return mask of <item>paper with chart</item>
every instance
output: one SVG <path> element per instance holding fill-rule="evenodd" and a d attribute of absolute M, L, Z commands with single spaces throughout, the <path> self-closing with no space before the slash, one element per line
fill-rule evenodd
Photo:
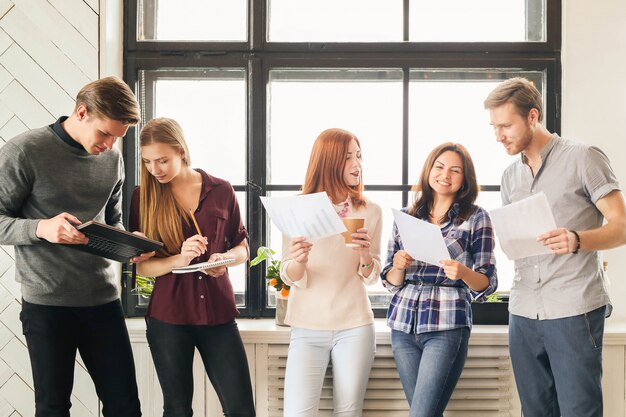
<path fill-rule="evenodd" d="M 546 196 L 542 191 L 532 196 L 511 204 L 492 210 L 490 213 L 501 248 L 510 260 L 515 260 L 531 256 L 551 254 L 552 251 L 536 240 L 537 236 L 556 228 L 556 224 Z"/>
<path fill-rule="evenodd" d="M 310 241 L 342 233 L 347 230 L 342 221 L 335 211 L 326 192 L 286 197 L 260 197 L 262 202 L 272 221 L 284 235 L 291 237 L 305 236 Z"/>
<path fill-rule="evenodd" d="M 419 219 L 398 210 L 392 209 L 394 217 L 404 248 L 412 258 L 424 262 L 437 266 L 441 266 L 440 261 L 446 259 L 450 259 L 450 255 L 442 235 L 440 228 L 435 225 Z"/>

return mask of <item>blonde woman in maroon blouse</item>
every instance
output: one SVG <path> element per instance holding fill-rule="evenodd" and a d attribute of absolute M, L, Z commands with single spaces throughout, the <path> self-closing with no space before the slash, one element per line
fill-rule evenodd
<path fill-rule="evenodd" d="M 239 265 L 248 259 L 247 234 L 242 222 L 238 205 L 232 186 L 226 181 L 191 168 L 189 154 L 182 130 L 175 120 L 159 117 L 147 123 L 140 133 L 141 165 L 140 187 L 134 191 L 131 202 L 130 229 L 145 233 L 148 237 L 164 242 L 165 246 L 154 258 L 137 265 L 138 274 L 157 277 L 147 314 L 147 337 L 164 398 L 164 417 L 192 417 L 193 378 L 192 371 L 194 351 L 198 349 L 204 363 L 207 374 L 220 400 L 225 416 L 255 416 L 249 371 L 242 341 L 234 318 L 238 315 L 232 286 L 225 266 L 194 273 L 172 274 L 172 269 L 194 263 L 231 258 Z M 201 233 L 197 231 L 188 209 L 193 211 Z"/>

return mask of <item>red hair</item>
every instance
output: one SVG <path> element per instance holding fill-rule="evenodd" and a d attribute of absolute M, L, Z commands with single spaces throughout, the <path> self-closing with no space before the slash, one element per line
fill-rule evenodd
<path fill-rule="evenodd" d="M 342 202 L 346 195 L 351 199 L 353 207 L 357 208 L 366 204 L 363 194 L 364 188 L 362 178 L 359 184 L 355 186 L 350 186 L 344 181 L 343 174 L 347 155 L 351 141 L 355 140 L 360 150 L 360 142 L 355 135 L 345 130 L 337 128 L 331 128 L 320 133 L 313 146 L 302 190 L 303 194 L 308 194 L 326 191 L 333 203 Z"/>

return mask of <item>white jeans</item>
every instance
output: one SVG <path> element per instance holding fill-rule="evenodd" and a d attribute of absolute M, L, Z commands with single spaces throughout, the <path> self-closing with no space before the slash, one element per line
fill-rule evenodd
<path fill-rule="evenodd" d="M 292 328 L 285 375 L 284 400 L 284 417 L 312 417 L 317 416 L 323 381 L 330 359 L 333 366 L 333 394 L 334 416 L 351 417 L 361 416 L 367 384 L 375 353 L 375 331 L 373 324 L 350 329 L 337 331 L 326 331 Z"/>

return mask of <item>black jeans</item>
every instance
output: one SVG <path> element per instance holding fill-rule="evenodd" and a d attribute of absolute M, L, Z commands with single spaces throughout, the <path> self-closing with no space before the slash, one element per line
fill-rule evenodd
<path fill-rule="evenodd" d="M 29 352 L 35 389 L 35 416 L 40 417 L 69 417 L 71 404 L 70 400 L 73 384 L 76 351 L 78 350 L 95 385 L 96 391 L 103 407 L 103 415 L 109 417 L 136 417 L 141 415 L 132 351 L 121 305 L 119 300 L 99 306 L 91 307 L 66 307 L 32 304 L 22 300 L 22 309 L 20 317 Z"/>
<path fill-rule="evenodd" d="M 211 326 L 205 325 L 178 325 L 170 324 L 151 318 L 147 318 L 147 337 L 164 398 L 164 417 L 192 417 L 193 377 L 193 358 L 196 347 L 199 351 L 209 378 L 219 398 L 225 417 L 255 417 L 254 405 L 249 370 L 244 347 L 235 321 L 220 325 Z"/>

